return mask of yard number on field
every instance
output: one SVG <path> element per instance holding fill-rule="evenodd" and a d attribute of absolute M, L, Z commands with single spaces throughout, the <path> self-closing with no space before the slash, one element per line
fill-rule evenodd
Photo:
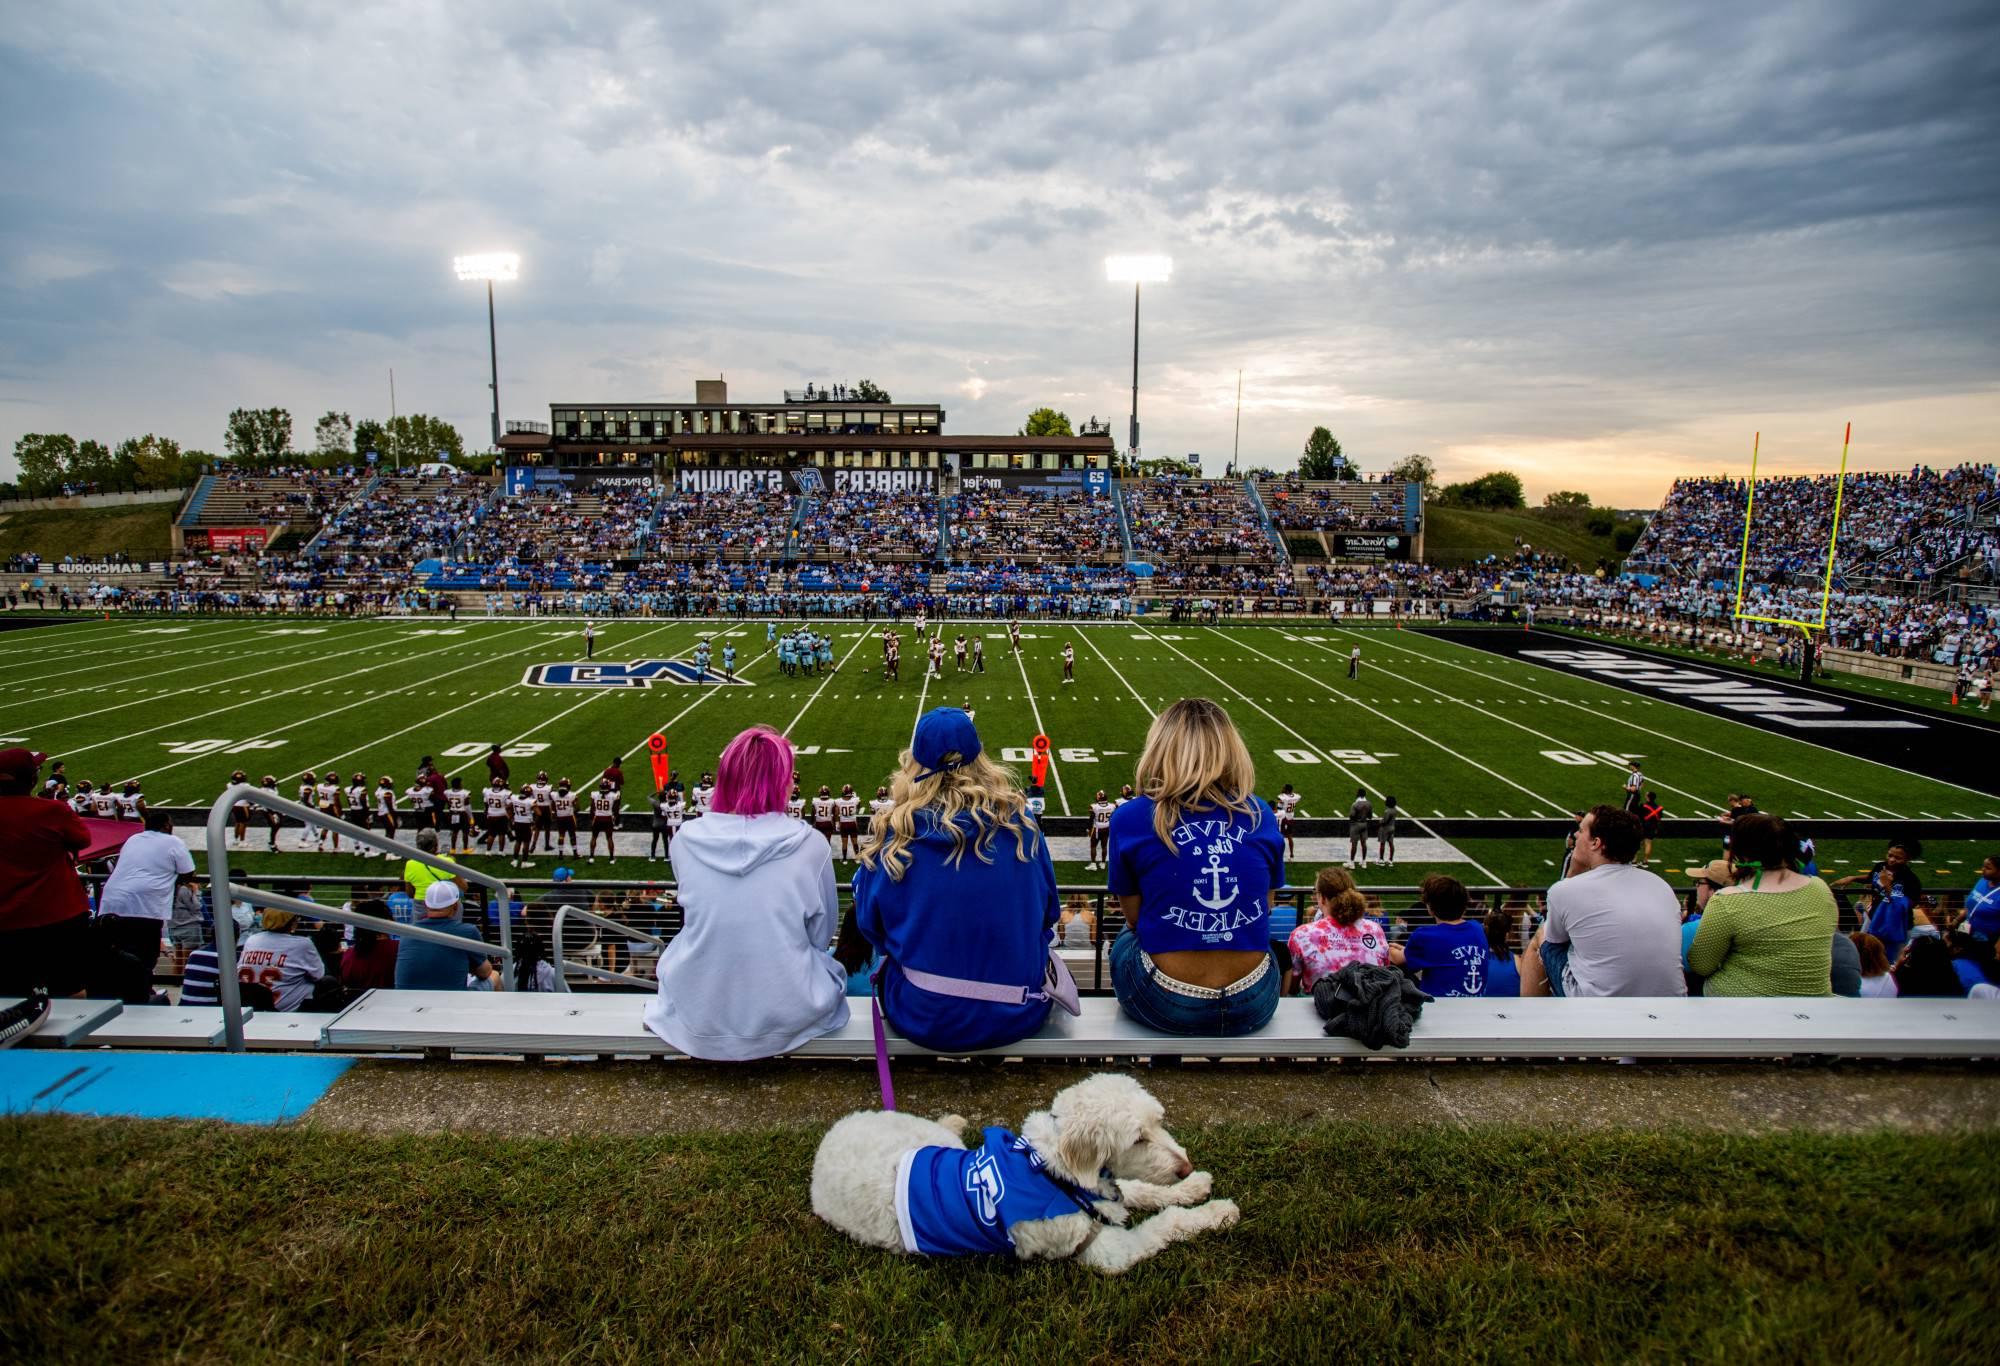
<path fill-rule="evenodd" d="M 454 758 L 469 758 L 483 756 L 492 750 L 492 742 L 480 741 L 457 744 L 440 752 L 443 757 Z M 548 747 L 546 743 L 526 742 L 507 745 L 502 748 L 502 757 L 529 757 L 545 751 Z"/>
<path fill-rule="evenodd" d="M 1397 757 L 1396 753 L 1386 752 L 1372 753 L 1356 749 L 1329 749 L 1324 751 L 1333 763 L 1350 765 L 1377 764 L 1384 758 Z M 1274 753 L 1281 762 L 1296 765 L 1319 765 L 1323 760 L 1313 751 L 1298 749 L 1275 749 Z"/>
<path fill-rule="evenodd" d="M 1098 751 L 1093 747 L 1067 747 L 1054 750 L 1055 757 L 1063 764 L 1081 764 L 1099 762 Z M 1002 761 L 1008 763 L 1033 763 L 1034 751 L 1027 747 L 1007 747 L 1002 750 Z"/>
<path fill-rule="evenodd" d="M 1643 756 L 1622 754 L 1606 751 L 1595 751 L 1588 754 L 1572 750 L 1553 749 L 1541 751 L 1542 756 L 1565 766 L 1594 766 L 1601 763 L 1622 767 L 1632 760 Z"/>
<path fill-rule="evenodd" d="M 229 739 L 202 739 L 189 741 L 173 741 L 161 742 L 169 753 L 179 755 L 199 755 L 220 752 L 237 753 L 278 748 L 287 742 L 280 740 L 254 740 L 237 741 Z"/>

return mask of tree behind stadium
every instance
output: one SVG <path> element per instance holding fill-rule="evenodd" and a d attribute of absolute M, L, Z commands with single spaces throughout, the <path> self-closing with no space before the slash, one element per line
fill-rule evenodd
<path fill-rule="evenodd" d="M 1325 426 L 1315 426 L 1306 442 L 1299 461 L 1299 473 L 1303 478 L 1315 480 L 1343 480 L 1355 477 L 1352 468 L 1345 459 L 1341 444 Z"/>
<path fill-rule="evenodd" d="M 1067 414 L 1046 406 L 1037 409 L 1030 413 L 1020 434 L 1024 436 L 1070 436 L 1074 434 Z"/>

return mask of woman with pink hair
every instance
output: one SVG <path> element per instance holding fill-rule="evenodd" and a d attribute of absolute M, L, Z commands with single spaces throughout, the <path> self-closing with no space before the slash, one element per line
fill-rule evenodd
<path fill-rule="evenodd" d="M 838 927 L 838 895 L 830 847 L 809 826 L 785 814 L 795 772 L 791 742 L 769 727 L 755 726 L 734 737 L 719 759 L 709 815 L 685 824 L 668 851 L 685 925 L 659 958 L 657 994 L 644 1013 L 645 1025 L 670 1045 L 693 1057 L 722 1061 L 750 1060 L 782 1054 L 847 1023 L 846 974 L 829 951 Z"/>

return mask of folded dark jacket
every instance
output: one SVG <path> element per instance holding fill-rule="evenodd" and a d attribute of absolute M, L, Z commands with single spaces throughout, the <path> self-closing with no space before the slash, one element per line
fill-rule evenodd
<path fill-rule="evenodd" d="M 1406 1048 L 1412 1028 L 1424 1004 L 1432 999 L 1404 974 L 1392 968 L 1351 962 L 1330 977 L 1322 977 L 1313 988 L 1313 1002 L 1318 1013 L 1326 1022 L 1323 1030 L 1327 1035 L 1352 1037 L 1375 1051 L 1386 1045 Z"/>

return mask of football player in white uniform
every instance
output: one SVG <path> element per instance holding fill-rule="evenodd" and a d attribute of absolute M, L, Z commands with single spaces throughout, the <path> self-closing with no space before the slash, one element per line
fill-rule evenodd
<path fill-rule="evenodd" d="M 315 787 L 315 802 L 317 809 L 331 817 L 338 818 L 342 810 L 342 789 L 336 772 L 328 770 Z M 337 853 L 340 847 L 338 833 L 323 825 L 316 828 L 316 840 L 318 848 L 325 849 L 328 834 L 332 834 L 332 849 Z"/>
<path fill-rule="evenodd" d="M 954 644 L 955 670 L 960 672 L 966 671 L 968 666 L 968 642 L 965 634 L 961 631 L 955 638 Z"/>
<path fill-rule="evenodd" d="M 1062 651 L 1063 684 L 1074 683 L 1074 666 L 1075 654 L 1073 644 L 1065 644 Z"/>
<path fill-rule="evenodd" d="M 607 859 L 615 857 L 615 835 L 621 799 L 619 793 L 608 778 L 600 778 L 598 790 L 590 796 L 591 822 L 591 836 L 588 846 L 588 862 L 594 862 L 599 838 L 604 838 Z"/>
<path fill-rule="evenodd" d="M 551 793 L 552 820 L 554 831 L 554 846 L 559 853 L 566 844 L 568 856 L 575 858 L 578 854 L 577 827 L 577 797 L 568 778 L 564 775 L 558 781 Z"/>
<path fill-rule="evenodd" d="M 472 846 L 472 794 L 464 785 L 461 775 L 453 775 L 445 792 L 446 849 L 454 855 L 470 854 Z"/>
<path fill-rule="evenodd" d="M 792 819 L 804 821 L 805 803 L 799 786 L 795 783 L 786 805 L 786 812 Z"/>
<path fill-rule="evenodd" d="M 394 779 L 388 775 L 383 775 L 375 790 L 375 816 L 385 836 L 394 839 L 398 828 L 397 806 L 397 792 Z M 387 858 L 394 856 L 385 852 L 383 856 Z"/>
<path fill-rule="evenodd" d="M 1301 800 L 1292 783 L 1286 783 L 1273 802 L 1281 836 L 1285 843 L 1288 858 L 1296 858 L 1295 838 L 1293 832 L 1293 824 Z"/>
<path fill-rule="evenodd" d="M 1117 806 L 1108 800 L 1105 790 L 1098 790 L 1090 807 L 1089 852 L 1090 861 L 1086 866 L 1087 870 L 1100 868 L 1100 860 L 1108 866 L 1108 833 L 1111 816 Z"/>
<path fill-rule="evenodd" d="M 535 841 L 536 803 L 532 783 L 523 782 L 518 791 L 509 798 L 509 807 L 513 853 L 512 866 L 532 866 L 532 860 L 528 856 L 534 852 Z"/>
<path fill-rule="evenodd" d="M 835 803 L 837 825 L 840 838 L 840 859 L 854 860 L 858 855 L 858 817 L 860 801 L 852 785 L 847 783 Z"/>
<path fill-rule="evenodd" d="M 834 812 L 835 802 L 829 786 L 823 784 L 812 801 L 813 827 L 828 839 L 829 847 L 833 846 L 836 832 Z"/>
<path fill-rule="evenodd" d="M 484 819 L 479 845 L 482 852 L 505 852 L 510 834 L 510 818 L 512 794 L 503 781 L 495 777 L 483 793 Z"/>
<path fill-rule="evenodd" d="M 534 802 L 534 825 L 544 852 L 554 852 L 552 788 L 547 771 L 539 771 L 531 786 L 531 792 Z"/>
<path fill-rule="evenodd" d="M 234 848 L 247 845 L 250 813 L 250 804 L 242 799 L 233 803 L 231 813 L 233 829 Z M 229 781 L 231 786 L 244 783 L 248 780 L 243 770 L 233 771 Z"/>
<path fill-rule="evenodd" d="M 885 813 L 893 809 L 894 803 L 890 797 L 887 786 L 881 786 L 869 804 L 872 829 Z"/>

